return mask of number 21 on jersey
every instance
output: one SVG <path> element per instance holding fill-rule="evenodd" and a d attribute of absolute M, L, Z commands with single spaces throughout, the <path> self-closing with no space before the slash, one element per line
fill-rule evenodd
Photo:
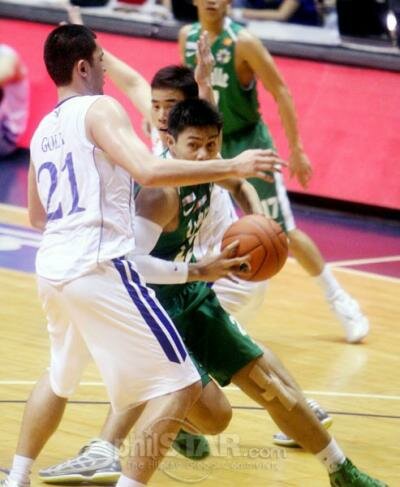
<path fill-rule="evenodd" d="M 65 159 L 65 162 L 60 172 L 54 163 L 48 162 L 43 163 L 39 168 L 37 175 L 38 183 L 45 172 L 47 172 L 50 178 L 50 183 L 46 205 L 46 211 L 48 220 L 55 220 L 63 218 L 68 208 L 63 208 L 61 202 L 62 201 L 53 201 L 53 196 L 59 182 L 60 178 L 68 177 L 69 184 L 72 198 L 72 205 L 67 214 L 68 215 L 84 211 L 86 209 L 79 206 L 79 195 L 75 173 L 73 163 L 72 153 L 68 152 Z M 57 208 L 51 212 L 50 208 Z"/>

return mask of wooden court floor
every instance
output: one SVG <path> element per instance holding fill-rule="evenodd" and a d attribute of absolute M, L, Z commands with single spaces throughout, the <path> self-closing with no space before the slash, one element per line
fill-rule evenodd
<path fill-rule="evenodd" d="M 271 281 L 264 307 L 248 329 L 252 336 L 273 349 L 297 378 L 309 397 L 315 398 L 332 414 L 334 421 L 331 431 L 347 454 L 355 463 L 393 487 L 400 486 L 400 385 L 399 372 L 400 314 L 399 310 L 400 280 L 342 270 L 335 271 L 343 286 L 357 298 L 370 319 L 372 329 L 368 338 L 363 345 L 349 345 L 344 342 L 340 327 L 330 312 L 318 288 L 293 261 L 289 260 L 282 272 Z M 210 439 L 213 455 L 203 462 L 193 463 L 171 454 L 149 484 L 157 487 L 190 484 L 208 487 L 255 486 L 325 487 L 329 485 L 326 473 L 317 461 L 301 450 L 274 447 L 270 438 L 276 429 L 266 413 L 236 388 L 229 385 L 225 390 L 234 408 L 233 419 L 225 433 Z M 48 347 L 44 317 L 36 294 L 35 277 L 30 274 L 0 269 L 0 314 L 1 330 L 0 355 L 0 467 L 8 467 L 12 457 L 25 401 L 33 384 L 48 364 Z M 35 465 L 32 487 L 42 485 L 35 475 L 35 471 L 75 454 L 85 441 L 97 435 L 107 410 L 106 395 L 95 367 L 90 367 L 84 376 L 82 385 L 69 406 L 59 429 L 47 445 Z M 24 215 L 20 215 L 20 223 L 24 223 Z"/>

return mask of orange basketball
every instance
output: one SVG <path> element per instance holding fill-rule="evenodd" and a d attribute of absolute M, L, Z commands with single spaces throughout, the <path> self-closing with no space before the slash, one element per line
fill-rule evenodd
<path fill-rule="evenodd" d="M 251 271 L 247 280 L 252 281 L 262 281 L 271 278 L 280 271 L 286 261 L 288 253 L 288 244 L 286 235 L 280 225 L 273 220 L 260 215 L 247 215 L 234 222 L 225 232 L 221 244 L 222 251 L 227 245 L 239 239 L 239 247 L 236 255 L 239 256 L 250 254 Z"/>

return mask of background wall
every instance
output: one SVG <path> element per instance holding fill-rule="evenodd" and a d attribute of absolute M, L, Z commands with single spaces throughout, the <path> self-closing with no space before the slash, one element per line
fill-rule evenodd
<path fill-rule="evenodd" d="M 309 194 L 396 209 L 400 209 L 400 74 L 392 72 L 342 66 L 312 61 L 275 57 L 276 62 L 293 94 L 299 118 L 299 124 L 305 148 L 314 166 L 314 176 L 308 190 Z M 19 51 L 28 66 L 32 86 L 31 99 L 31 114 L 27 131 L 21 142 L 28 146 L 31 134 L 41 117 L 56 104 L 56 92 L 45 71 L 42 59 L 42 48 L 44 39 L 53 26 L 5 19 L 0 19 L 0 42 L 8 43 Z M 177 43 L 98 33 L 101 44 L 135 67 L 149 80 L 157 69 L 167 64 L 179 62 Z M 260 87 L 260 101 L 264 117 L 269 125 L 281 154 L 287 157 L 287 148 L 275 104 L 269 95 Z M 140 117 L 128 102 L 107 82 L 105 92 L 119 98 L 129 112 L 137 131 L 141 134 Z M 287 177 L 288 188 L 293 191 L 304 192 L 296 182 Z"/>

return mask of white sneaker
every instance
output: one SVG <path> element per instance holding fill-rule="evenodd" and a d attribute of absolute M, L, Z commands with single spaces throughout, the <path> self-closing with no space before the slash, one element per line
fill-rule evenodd
<path fill-rule="evenodd" d="M 329 300 L 332 309 L 340 320 L 345 330 L 346 336 L 346 341 L 350 343 L 355 343 L 359 342 L 368 335 L 369 329 L 369 322 L 366 316 L 363 315 L 357 302 L 352 297 L 342 290 L 338 290 L 330 301 Z"/>
<path fill-rule="evenodd" d="M 64 462 L 39 471 L 39 478 L 42 482 L 50 484 L 79 484 L 83 483 L 102 484 L 111 484 L 117 482 L 121 474 L 121 467 L 118 450 L 107 442 L 100 439 L 94 439 L 80 450 L 77 456 Z"/>

